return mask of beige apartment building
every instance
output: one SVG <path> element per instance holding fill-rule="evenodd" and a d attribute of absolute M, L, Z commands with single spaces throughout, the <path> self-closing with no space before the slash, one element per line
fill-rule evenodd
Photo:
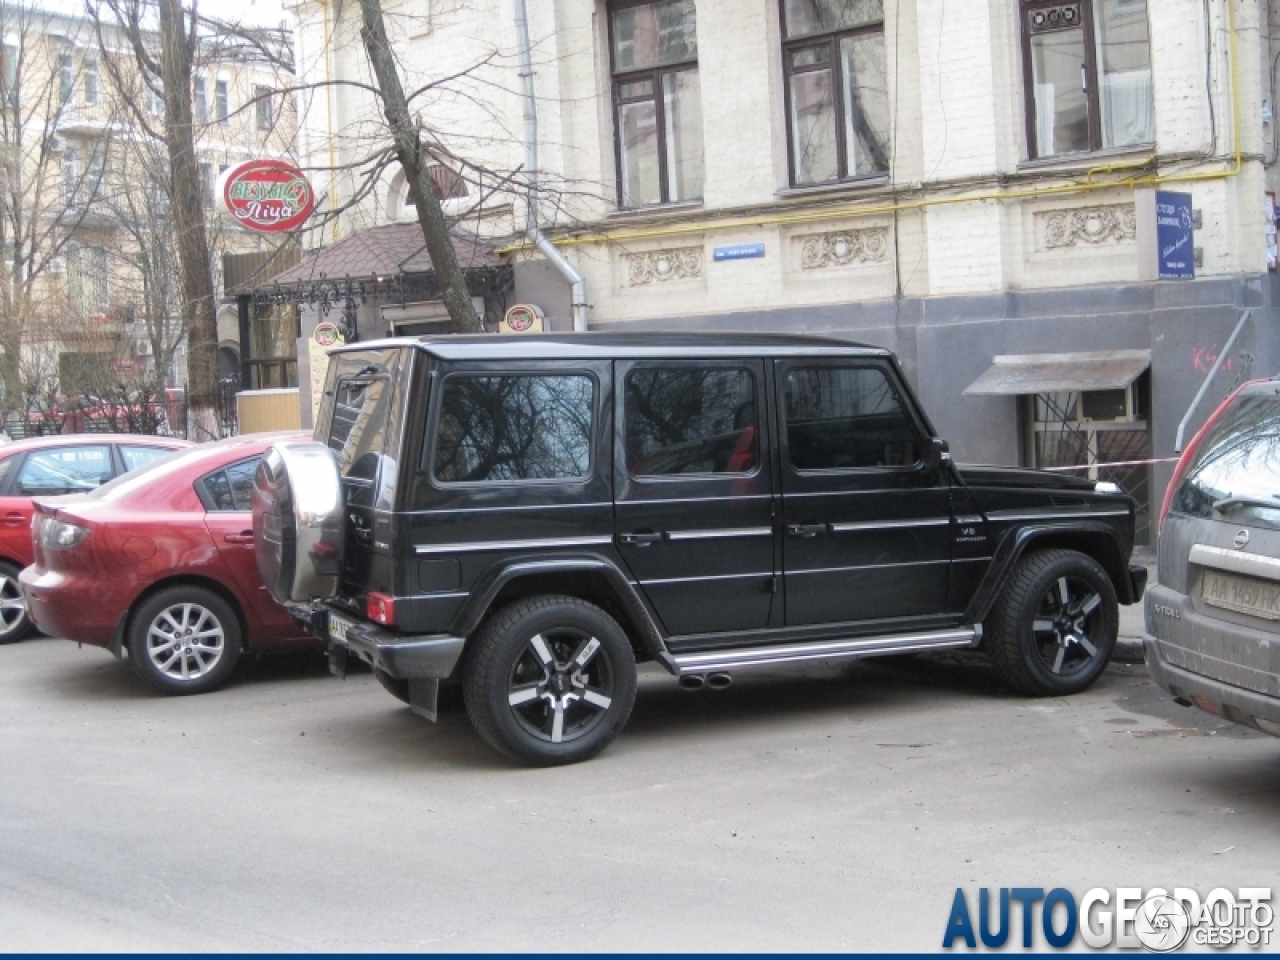
<path fill-rule="evenodd" d="M 100 389 L 112 380 L 127 384 L 155 378 L 181 388 L 187 376 L 175 254 L 168 232 L 167 153 L 156 135 L 163 133 L 163 102 L 141 82 L 126 37 L 104 21 L 102 45 L 93 22 L 78 6 L 0 2 L 4 106 L 0 137 L 6 155 L 5 242 L 20 249 L 5 265 L 4 328 L 20 346 L 24 389 L 69 394 Z M 200 182 L 216 271 L 222 254 L 271 250 L 280 242 L 245 232 L 218 210 L 214 194 L 219 174 L 233 164 L 261 157 L 291 158 L 297 115 L 289 98 L 271 94 L 293 83 L 286 69 L 210 35 L 202 45 L 193 92 Z M 234 304 L 219 313 L 219 372 L 238 383 L 241 371 L 241 332 Z M 266 45 L 287 43 L 280 31 L 263 31 Z M 25 400 L 6 398 L 6 410 L 17 410 Z"/>
<path fill-rule="evenodd" d="M 692 329 L 806 332 L 871 342 L 895 349 L 937 425 L 962 460 L 1060 467 L 1120 481 L 1145 504 L 1158 501 L 1169 465 L 1098 466 L 1170 457 L 1179 426 L 1218 354 L 1236 336 L 1190 427 L 1239 379 L 1280 372 L 1274 195 L 1277 186 L 1273 27 L 1280 12 L 1274 0 L 527 0 L 536 125 L 529 125 L 514 0 L 387 0 L 388 25 L 410 91 L 435 83 L 414 104 L 438 148 L 446 209 L 513 266 L 513 286 L 500 305 L 536 303 L 556 330 L 574 324 L 571 281 L 530 244 L 525 231 L 533 218 L 584 282 L 582 313 L 591 329 Z M 308 165 L 338 169 L 379 141 L 377 110 L 363 90 L 327 86 L 304 103 L 299 145 Z M 301 80 L 368 78 L 352 6 L 314 0 L 296 6 Z M 369 229 L 412 220 L 402 178 L 388 170 L 376 191 L 308 243 L 327 248 Z M 1153 190 L 1190 195 L 1186 266 L 1195 279 L 1160 279 Z M 317 175 L 317 192 L 340 204 L 361 189 L 355 174 Z M 540 193 L 531 209 L 525 190 L 527 132 L 535 128 Z M 394 329 L 368 314 L 366 331 Z"/>

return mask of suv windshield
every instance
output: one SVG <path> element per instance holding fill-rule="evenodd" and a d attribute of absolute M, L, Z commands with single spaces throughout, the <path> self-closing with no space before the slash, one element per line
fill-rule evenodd
<path fill-rule="evenodd" d="M 1201 442 L 1171 504 L 1172 512 L 1198 517 L 1229 517 L 1232 521 L 1280 528 L 1280 395 L 1239 396 L 1217 419 Z"/>
<path fill-rule="evenodd" d="M 324 398 L 317 419 L 315 436 L 333 451 L 340 473 L 346 482 L 348 503 L 361 502 L 371 505 L 389 506 L 394 496 L 395 466 L 379 471 L 385 457 L 394 458 L 398 444 L 404 398 L 403 385 L 399 383 L 401 367 L 407 366 L 403 350 L 391 349 L 341 353 L 332 357 Z"/>

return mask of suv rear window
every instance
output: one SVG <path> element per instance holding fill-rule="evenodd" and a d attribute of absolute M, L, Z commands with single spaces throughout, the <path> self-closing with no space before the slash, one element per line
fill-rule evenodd
<path fill-rule="evenodd" d="M 585 375 L 509 375 L 503 376 L 455 374 L 444 379 L 434 458 L 434 476 L 441 483 L 480 483 L 584 478 L 589 474 L 594 398 L 594 379 Z"/>
<path fill-rule="evenodd" d="M 1171 504 L 1172 512 L 1204 518 L 1214 516 L 1214 505 L 1230 498 L 1242 498 L 1239 502 L 1223 505 L 1223 512 L 1233 520 L 1246 523 L 1251 520 L 1269 526 L 1280 526 L 1280 396 L 1268 395 L 1239 396 L 1215 421 L 1199 444 Z M 1275 507 L 1266 506 L 1274 500 Z"/>
<path fill-rule="evenodd" d="M 747 369 L 634 369 L 626 379 L 626 444 L 628 468 L 633 476 L 660 476 L 686 474 L 748 473 L 756 467 L 757 436 L 754 378 Z"/>

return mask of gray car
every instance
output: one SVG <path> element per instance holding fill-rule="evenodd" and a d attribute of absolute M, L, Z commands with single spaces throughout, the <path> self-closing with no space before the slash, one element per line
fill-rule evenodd
<path fill-rule="evenodd" d="M 1182 456 L 1165 499 L 1159 539 L 1158 584 L 1148 589 L 1144 603 L 1147 628 L 1146 659 L 1151 678 L 1179 702 L 1280 737 L 1280 381 L 1272 379 L 1245 384 L 1221 406 Z"/>

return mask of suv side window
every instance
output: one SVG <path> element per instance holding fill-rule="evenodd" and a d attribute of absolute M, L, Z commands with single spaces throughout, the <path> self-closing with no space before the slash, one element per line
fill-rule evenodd
<path fill-rule="evenodd" d="M 753 471 L 758 461 L 758 436 L 754 379 L 748 370 L 731 368 L 700 369 L 685 368 L 643 368 L 632 370 L 626 378 L 626 462 L 631 476 L 664 476 L 686 474 L 739 474 Z"/>
<path fill-rule="evenodd" d="M 584 374 L 544 375 L 490 375 L 452 374 L 443 381 L 433 461 L 435 480 L 443 484 L 580 479 L 590 474 L 595 385 L 592 378 Z"/>
<path fill-rule="evenodd" d="M 915 464 L 921 456 L 921 445 L 912 421 L 883 371 L 875 367 L 827 366 L 793 367 L 787 371 L 784 382 L 787 438 L 791 465 L 800 471 L 899 467 Z"/>

